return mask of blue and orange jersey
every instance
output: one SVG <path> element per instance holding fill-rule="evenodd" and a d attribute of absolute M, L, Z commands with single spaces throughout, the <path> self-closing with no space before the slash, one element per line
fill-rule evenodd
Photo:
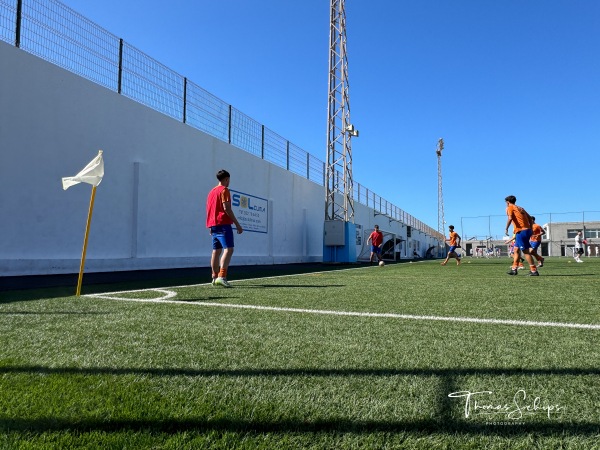
<path fill-rule="evenodd" d="M 506 210 L 507 216 L 511 219 L 513 226 L 513 231 L 516 233 L 526 229 L 530 229 L 532 225 L 531 219 L 529 214 L 521 207 L 510 203 Z"/>
<path fill-rule="evenodd" d="M 208 228 L 213 226 L 233 224 L 233 220 L 228 216 L 223 206 L 223 203 L 231 202 L 231 197 L 229 189 L 223 185 L 218 185 L 210 191 L 207 197 L 206 210 L 206 227 Z"/>
<path fill-rule="evenodd" d="M 457 245 L 457 241 L 460 237 L 457 232 L 451 231 L 453 232 L 450 232 L 448 241 L 450 246 L 455 246 Z"/>
<path fill-rule="evenodd" d="M 541 242 L 542 238 L 542 234 L 544 234 L 544 230 L 543 229 L 539 224 L 535 223 L 534 223 L 532 227 L 533 233 L 530 239 L 530 241 L 537 242 Z"/>

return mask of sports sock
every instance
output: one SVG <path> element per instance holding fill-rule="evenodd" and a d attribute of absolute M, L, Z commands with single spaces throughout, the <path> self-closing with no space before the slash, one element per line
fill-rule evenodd
<path fill-rule="evenodd" d="M 221 278 L 226 278 L 227 276 L 227 269 L 225 269 L 221 268 L 218 275 Z"/>

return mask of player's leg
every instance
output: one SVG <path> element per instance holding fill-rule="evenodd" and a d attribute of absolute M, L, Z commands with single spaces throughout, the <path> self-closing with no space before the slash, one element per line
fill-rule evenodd
<path fill-rule="evenodd" d="M 532 251 L 530 243 L 530 239 L 532 232 L 531 228 L 527 230 L 524 230 L 518 233 L 518 237 L 517 241 L 522 252 L 529 265 L 530 271 L 529 275 L 538 276 L 537 268 L 534 259 L 532 255 Z"/>
<path fill-rule="evenodd" d="M 221 258 L 220 265 L 221 263 L 221 268 L 220 275 L 223 274 L 223 278 L 226 278 L 227 270 L 230 263 L 234 251 L 234 247 L 224 248 Z"/>
<path fill-rule="evenodd" d="M 223 247 L 222 236 L 222 232 L 221 227 L 216 226 L 211 228 L 212 245 L 213 249 L 211 255 L 211 262 L 210 260 L 212 275 L 212 284 L 214 285 L 219 272 L 219 266 L 220 258 L 222 251 Z"/>
<path fill-rule="evenodd" d="M 231 287 L 227 280 L 227 275 L 228 269 L 234 250 L 234 242 L 233 233 L 231 225 L 223 226 L 223 236 L 222 241 L 223 251 L 220 260 L 220 266 L 219 274 L 218 278 L 215 280 L 215 284 L 220 285 L 226 287 Z"/>
<path fill-rule="evenodd" d="M 381 250 L 381 246 L 377 246 L 379 247 L 376 247 L 376 251 L 375 253 L 377 257 L 379 263 L 380 262 L 382 261 Z"/>
<path fill-rule="evenodd" d="M 220 249 L 213 249 L 211 256 L 211 260 L 212 280 L 212 284 L 215 284 L 215 281 L 218 276 L 219 271 L 219 267 L 220 257 L 222 252 L 222 248 L 218 248 Z"/>

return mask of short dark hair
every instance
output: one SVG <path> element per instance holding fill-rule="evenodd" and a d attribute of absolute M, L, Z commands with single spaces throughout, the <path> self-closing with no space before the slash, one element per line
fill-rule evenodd
<path fill-rule="evenodd" d="M 216 176 L 219 181 L 223 181 L 226 178 L 230 178 L 230 176 L 229 172 L 223 169 L 217 172 Z"/>
<path fill-rule="evenodd" d="M 512 204 L 515 204 L 517 200 L 515 196 L 514 195 L 510 195 L 505 198 L 505 201 L 507 201 Z"/>
<path fill-rule="evenodd" d="M 449 225 L 449 229 L 454 229 L 454 226 L 453 225 Z"/>
<path fill-rule="evenodd" d="M 535 221 L 535 216 L 531 216 L 531 220 L 534 221 Z"/>
<path fill-rule="evenodd" d="M 376 224 L 375 226 L 374 224 L 374 228 L 377 229 L 380 227 Z"/>

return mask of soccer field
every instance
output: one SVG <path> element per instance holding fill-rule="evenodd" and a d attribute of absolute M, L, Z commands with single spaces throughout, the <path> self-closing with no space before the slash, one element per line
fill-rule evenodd
<path fill-rule="evenodd" d="M 486 260 L 466 258 L 461 267 L 431 261 L 232 281 L 233 290 L 204 284 L 122 291 L 106 286 L 83 289 L 93 294 L 64 297 L 61 289 L 0 292 L 0 448 L 159 448 L 182 449 L 211 448 L 411 448 L 428 449 L 482 448 L 493 449 L 600 448 L 600 259 L 588 258 L 580 265 L 567 258 L 548 258 L 538 277 L 506 275 L 510 262 L 507 258 Z"/>

